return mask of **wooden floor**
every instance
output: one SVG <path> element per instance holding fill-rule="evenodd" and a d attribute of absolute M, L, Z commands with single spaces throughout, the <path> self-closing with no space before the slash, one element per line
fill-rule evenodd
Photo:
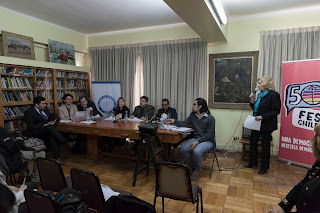
<path fill-rule="evenodd" d="M 206 156 L 207 160 L 203 164 L 203 174 L 199 181 L 195 182 L 203 189 L 204 212 L 267 212 L 279 203 L 292 188 L 296 184 L 303 179 L 306 173 L 307 169 L 298 166 L 288 165 L 277 161 L 273 158 L 271 161 L 270 168 L 265 175 L 257 175 L 258 169 L 248 169 L 242 167 L 248 163 L 241 161 L 241 153 L 227 153 L 225 158 L 222 153 L 217 153 L 219 162 L 223 171 L 214 171 L 211 180 L 209 176 L 212 161 L 208 159 L 211 155 Z M 153 204 L 155 184 L 155 173 L 152 171 L 147 178 L 143 172 L 138 177 L 136 187 L 132 187 L 133 173 L 135 161 L 117 158 L 105 157 L 95 161 L 87 159 L 82 155 L 65 153 L 63 158 L 67 165 L 62 167 L 67 177 L 71 168 L 79 168 L 91 171 L 97 174 L 102 184 L 105 184 L 111 187 L 130 192 L 134 195 L 143 200 Z M 185 202 L 165 199 L 165 212 L 197 212 L 194 204 Z M 158 198 L 156 208 L 157 212 L 162 212 L 161 203 L 161 198 Z M 213 169 L 217 170 L 217 165 L 215 164 Z"/>

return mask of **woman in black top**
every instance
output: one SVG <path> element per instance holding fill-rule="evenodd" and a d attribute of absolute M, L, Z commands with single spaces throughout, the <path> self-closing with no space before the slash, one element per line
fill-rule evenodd
<path fill-rule="evenodd" d="M 311 141 L 313 153 L 316 158 L 316 160 L 312 167 L 307 173 L 304 179 L 299 183 L 287 194 L 286 198 L 279 203 L 277 207 L 269 211 L 275 213 L 286 213 L 291 211 L 294 205 L 295 205 L 298 213 L 306 212 L 307 213 L 320 212 L 320 207 L 319 203 L 320 199 L 320 122 L 314 127 L 314 136 Z"/>
<path fill-rule="evenodd" d="M 278 92 L 274 91 L 274 82 L 270 76 L 265 76 L 258 79 L 258 85 L 259 93 L 256 101 L 254 100 L 254 96 L 253 92 L 250 96 L 250 105 L 253 110 L 253 115 L 257 121 L 261 120 L 261 126 L 260 131 L 254 130 L 251 132 L 250 141 L 250 148 L 249 165 L 245 166 L 247 168 L 251 168 L 258 165 L 258 155 L 257 144 L 260 138 L 261 138 L 262 153 L 261 166 L 260 170 L 257 174 L 265 174 L 269 168 L 270 154 L 270 143 L 272 140 L 272 132 L 277 129 L 277 116 L 280 112 L 281 105 L 280 96 Z"/>
<path fill-rule="evenodd" d="M 127 117 L 131 116 L 130 115 L 130 109 L 126 106 L 125 101 L 126 100 L 122 97 L 121 97 L 119 98 L 118 98 L 117 102 L 117 106 L 114 112 L 114 116 L 115 115 L 121 114 L 123 119 L 124 117 L 125 119 L 125 114 L 127 111 Z"/>

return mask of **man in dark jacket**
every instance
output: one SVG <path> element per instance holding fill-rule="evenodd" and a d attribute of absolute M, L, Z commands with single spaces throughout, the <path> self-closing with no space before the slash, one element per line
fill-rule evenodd
<path fill-rule="evenodd" d="M 54 158 L 58 160 L 62 165 L 62 161 L 60 159 L 60 153 L 58 147 L 58 143 L 62 143 L 67 145 L 71 150 L 74 146 L 76 142 L 68 142 L 56 128 L 55 125 L 54 127 L 55 122 L 49 110 L 46 106 L 45 99 L 42 97 L 35 97 L 33 101 L 34 106 L 25 112 L 24 118 L 26 123 L 29 134 L 34 137 L 43 139 L 51 144 L 50 146 L 54 155 Z"/>
<path fill-rule="evenodd" d="M 130 118 L 134 118 L 135 117 L 140 118 L 144 120 L 147 118 L 149 119 L 155 115 L 155 108 L 153 106 L 149 105 L 148 106 L 148 102 L 149 98 L 145 96 L 142 96 L 140 99 L 140 105 L 135 107 L 135 108 L 133 112 L 130 117 Z"/>
<path fill-rule="evenodd" d="M 93 116 L 96 116 L 98 113 L 102 118 L 102 115 L 98 110 L 94 102 L 93 102 L 89 100 L 88 100 L 86 96 L 81 96 L 79 99 L 80 104 L 78 106 L 78 111 L 91 111 L 93 112 Z"/>
<path fill-rule="evenodd" d="M 160 118 L 161 118 L 163 114 L 166 114 L 165 118 L 170 118 L 177 119 L 177 114 L 176 109 L 170 107 L 169 100 L 167 99 L 163 99 L 162 102 L 162 108 L 158 110 L 157 117 Z"/>

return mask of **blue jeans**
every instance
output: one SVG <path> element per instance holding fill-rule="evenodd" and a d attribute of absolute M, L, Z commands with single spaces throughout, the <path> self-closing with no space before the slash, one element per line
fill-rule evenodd
<path fill-rule="evenodd" d="M 199 143 L 193 151 L 191 156 L 191 148 L 190 146 L 192 142 L 198 141 L 199 138 L 193 138 L 191 139 L 190 139 L 181 143 L 180 147 L 180 151 L 181 153 L 184 157 L 187 163 L 191 166 L 195 168 L 195 171 L 199 171 L 198 172 L 202 171 L 202 155 L 205 153 L 212 151 L 216 146 L 216 144 L 210 141 L 207 141 Z M 192 154 L 193 156 L 194 160 L 192 159 Z"/>

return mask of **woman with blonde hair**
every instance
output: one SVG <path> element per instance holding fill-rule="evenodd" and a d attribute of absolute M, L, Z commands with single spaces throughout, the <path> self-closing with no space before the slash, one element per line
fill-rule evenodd
<path fill-rule="evenodd" d="M 127 111 L 127 115 L 129 118 L 130 114 L 130 110 L 126 105 L 125 99 L 123 97 L 119 97 L 117 101 L 117 106 L 114 112 L 114 116 L 115 115 L 121 114 L 123 119 L 124 117 L 125 119 L 125 114 Z"/>
<path fill-rule="evenodd" d="M 319 203 L 320 199 L 320 143 L 320 122 L 314 127 L 314 136 L 311 141 L 313 153 L 316 158 L 316 160 L 312 167 L 307 173 L 304 179 L 299 183 L 287 194 L 286 198 L 281 201 L 274 209 L 268 212 L 279 213 L 291 212 L 294 205 L 296 206 L 297 212 L 320 212 L 320 207 Z"/>
<path fill-rule="evenodd" d="M 265 76 L 258 79 L 258 85 L 259 93 L 255 102 L 255 96 L 252 92 L 250 96 L 250 105 L 253 110 L 253 115 L 257 121 L 261 121 L 261 126 L 260 131 L 252 130 L 250 138 L 250 149 L 249 164 L 244 167 L 249 168 L 256 167 L 258 164 L 258 152 L 257 145 L 260 138 L 261 138 L 262 153 L 262 157 L 260 170 L 257 174 L 265 174 L 269 168 L 270 156 L 270 143 L 272 140 L 272 132 L 277 129 L 277 116 L 280 112 L 281 105 L 280 96 L 278 92 L 274 91 L 274 83 L 273 79 L 269 76 Z"/>

